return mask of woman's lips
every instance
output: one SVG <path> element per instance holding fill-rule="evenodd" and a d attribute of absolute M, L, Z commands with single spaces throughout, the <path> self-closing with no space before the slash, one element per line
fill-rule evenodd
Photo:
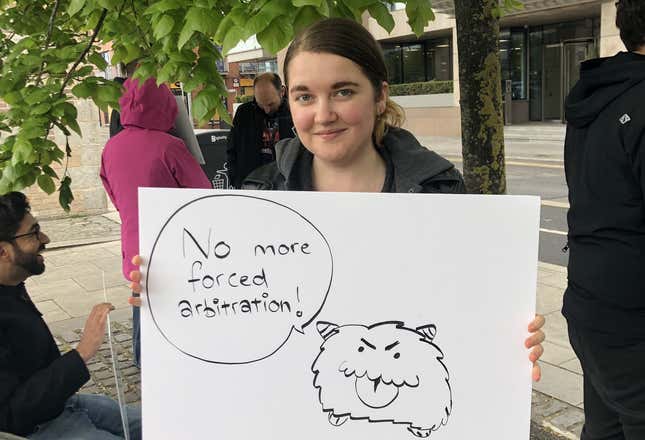
<path fill-rule="evenodd" d="M 346 129 L 337 129 L 335 130 L 328 130 L 317 132 L 314 134 L 324 140 L 330 140 L 334 139 L 339 136 L 346 131 L 344 130 Z"/>

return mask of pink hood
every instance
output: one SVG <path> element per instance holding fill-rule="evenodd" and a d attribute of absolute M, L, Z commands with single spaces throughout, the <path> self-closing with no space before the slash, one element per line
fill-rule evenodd
<path fill-rule="evenodd" d="M 125 127 L 130 126 L 166 132 L 170 130 L 174 125 L 178 110 L 174 96 L 166 85 L 157 86 L 155 78 L 150 78 L 144 82 L 143 87 L 139 87 L 139 80 L 135 79 L 127 79 L 124 84 L 125 91 L 119 101 L 121 109 L 120 114 L 121 124 Z"/>

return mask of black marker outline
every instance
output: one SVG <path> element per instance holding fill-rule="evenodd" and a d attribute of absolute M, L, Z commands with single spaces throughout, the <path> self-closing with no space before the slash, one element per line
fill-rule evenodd
<path fill-rule="evenodd" d="M 404 321 L 394 320 L 388 320 L 367 325 L 361 324 L 336 324 L 326 321 L 321 321 L 317 323 L 319 335 L 324 339 L 318 354 L 311 365 L 310 369 L 314 376 L 312 384 L 317 393 L 318 400 L 322 408 L 323 413 L 327 413 L 330 423 L 335 426 L 342 426 L 348 419 L 355 421 L 362 420 L 371 423 L 391 423 L 395 425 L 407 425 L 407 430 L 416 437 L 427 437 L 433 432 L 448 424 L 448 420 L 453 412 L 453 396 L 449 370 L 444 362 L 445 356 L 442 349 L 433 342 L 437 327 L 433 324 L 418 327 L 415 329 L 406 327 Z M 322 399 L 322 387 L 316 385 L 316 380 L 321 370 L 315 369 L 316 363 L 325 350 L 325 342 L 340 332 L 340 328 L 347 326 L 360 326 L 369 329 L 382 325 L 394 324 L 396 329 L 412 332 L 419 336 L 419 341 L 434 347 L 440 354 L 435 358 L 443 368 L 446 374 L 445 381 L 450 395 L 449 405 L 444 408 L 446 418 L 441 422 L 430 427 L 413 426 L 413 422 L 404 422 L 386 418 L 380 419 L 372 419 L 368 416 L 354 416 L 350 413 L 335 414 L 333 408 L 326 409 Z M 368 407 L 374 409 L 382 409 L 369 406 L 358 396 L 359 400 Z M 414 386 L 403 382 L 409 387 L 415 388 L 419 386 L 419 382 Z M 426 330 L 430 328 L 434 330 L 431 335 Z M 393 384 L 394 380 L 384 383 Z M 336 423 L 331 422 L 334 418 Z"/>
<path fill-rule="evenodd" d="M 233 362 L 215 361 L 203 358 L 189 353 L 183 350 L 173 343 L 166 335 L 157 322 L 151 304 L 148 288 L 149 273 L 152 265 L 155 249 L 162 233 L 173 218 L 183 209 L 192 204 L 205 199 L 218 197 L 255 199 L 277 205 L 294 213 L 310 225 L 322 238 L 326 245 L 330 255 L 331 269 L 329 284 L 321 304 L 318 309 L 307 322 L 302 325 L 300 329 L 303 329 L 313 322 L 322 310 L 330 291 L 333 280 L 334 268 L 334 259 L 332 250 L 330 245 L 323 233 L 309 220 L 294 209 L 279 202 L 261 197 L 247 195 L 225 194 L 218 194 L 199 197 L 188 202 L 176 209 L 165 222 L 158 234 L 153 245 L 147 265 L 145 284 L 146 286 L 146 298 L 152 318 L 156 328 L 168 343 L 180 352 L 189 357 L 209 363 L 227 365 L 239 365 L 248 364 L 264 360 L 278 352 L 287 342 L 290 338 L 294 330 L 299 333 L 304 334 L 304 331 L 298 330 L 293 323 L 287 336 L 281 344 L 272 352 L 260 358 L 252 360 L 240 362 Z"/>

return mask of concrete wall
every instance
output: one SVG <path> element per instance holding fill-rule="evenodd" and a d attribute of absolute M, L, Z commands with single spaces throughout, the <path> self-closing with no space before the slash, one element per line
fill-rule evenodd
<path fill-rule="evenodd" d="M 626 49 L 620 38 L 619 29 L 615 26 L 616 14 L 615 0 L 611 0 L 603 3 L 601 13 L 601 25 L 600 48 L 600 56 L 605 57 L 612 56 L 621 51 L 625 51 Z"/>
<path fill-rule="evenodd" d="M 457 137 L 461 137 L 461 130 L 460 107 L 445 107 L 423 108 L 413 107 L 411 108 L 404 108 L 406 117 L 403 127 L 412 132 L 417 136 L 430 136 Z"/>
<path fill-rule="evenodd" d="M 78 110 L 78 122 L 84 135 L 82 139 L 75 134 L 69 138 L 72 155 L 69 160 L 68 169 L 69 174 L 72 179 L 72 189 L 75 199 L 72 203 L 70 214 L 66 214 L 60 206 L 58 200 L 58 191 L 49 196 L 36 185 L 24 191 L 31 201 L 34 214 L 41 218 L 100 213 L 115 209 L 111 205 L 103 188 L 99 175 L 101 155 L 102 150 L 109 136 L 109 130 L 107 126 L 99 126 L 99 110 L 91 101 L 83 100 L 75 103 Z M 64 150 L 65 148 L 65 137 L 57 128 L 49 137 Z M 62 177 L 64 167 L 57 165 L 51 167 Z"/>

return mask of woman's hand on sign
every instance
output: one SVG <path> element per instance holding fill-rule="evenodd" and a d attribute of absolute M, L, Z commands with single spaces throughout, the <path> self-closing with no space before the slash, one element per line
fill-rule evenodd
<path fill-rule="evenodd" d="M 528 325 L 528 331 L 532 334 L 526 339 L 525 344 L 526 348 L 531 349 L 529 353 L 529 360 L 533 363 L 532 378 L 536 382 L 540 380 L 541 376 L 541 369 L 537 362 L 542 355 L 544 350 L 541 344 L 545 339 L 545 333 L 541 330 L 545 323 L 545 318 L 541 315 L 536 315 L 535 319 Z"/>
<path fill-rule="evenodd" d="M 130 287 L 133 292 L 138 294 L 141 293 L 142 287 L 140 282 L 141 280 L 141 273 L 138 269 L 130 272 L 130 281 L 131 279 Z M 135 307 L 141 307 L 141 301 L 140 297 L 131 296 L 128 300 L 129 304 Z M 137 255 L 132 258 L 132 263 L 137 267 L 141 265 L 142 261 L 141 256 Z"/>

